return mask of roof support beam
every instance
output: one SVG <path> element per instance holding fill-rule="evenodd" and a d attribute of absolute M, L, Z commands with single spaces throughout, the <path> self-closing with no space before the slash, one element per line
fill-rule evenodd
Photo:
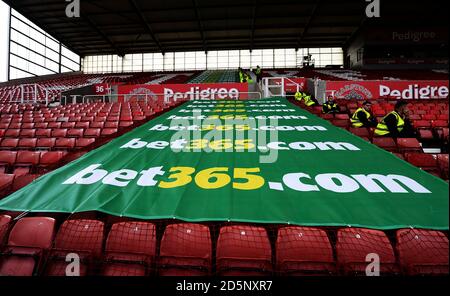
<path fill-rule="evenodd" d="M 98 27 L 87 15 L 82 15 L 82 18 L 88 23 L 90 27 L 96 31 L 109 45 L 115 50 L 116 54 L 120 56 L 124 56 L 124 52 L 118 48 L 110 38 L 101 30 Z"/>
<path fill-rule="evenodd" d="M 250 46 L 250 51 L 254 50 L 253 49 L 254 42 L 255 24 L 256 20 L 257 4 L 258 0 L 254 0 L 254 4 L 252 12 L 252 18 L 251 29 Z"/>
<path fill-rule="evenodd" d="M 307 23 L 303 29 L 297 43 L 296 49 L 298 49 L 301 45 L 301 43 L 309 28 L 311 24 L 311 23 L 315 16 L 318 8 L 320 5 L 322 1 L 323 0 L 317 0 L 317 1 L 311 12 L 310 16 Z"/>
<path fill-rule="evenodd" d="M 195 14 L 197 21 L 202 41 L 204 51 L 207 52 L 207 44 L 204 32 L 204 29 L 200 14 L 197 2 L 197 0 L 192 0 L 194 6 Z"/>
<path fill-rule="evenodd" d="M 164 50 L 161 45 L 153 30 L 148 22 L 146 18 L 141 11 L 135 0 L 129 0 L 129 1 L 133 7 L 133 8 L 135 12 L 139 17 L 141 21 L 144 25 L 147 31 L 150 35 L 151 37 L 154 41 L 161 52 L 164 52 Z"/>

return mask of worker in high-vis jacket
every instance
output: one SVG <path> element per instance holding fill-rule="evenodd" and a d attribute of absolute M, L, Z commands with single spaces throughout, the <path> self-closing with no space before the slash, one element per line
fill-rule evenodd
<path fill-rule="evenodd" d="M 295 100 L 300 101 L 302 101 L 304 94 L 301 92 L 296 92 L 294 96 Z"/>
<path fill-rule="evenodd" d="M 371 109 L 371 103 L 368 101 L 364 101 L 362 107 L 359 108 L 355 111 L 350 120 L 353 128 L 358 128 L 364 127 L 368 128 L 377 126 L 377 121 L 375 117 L 373 115 Z"/>
<path fill-rule="evenodd" d="M 386 136 L 395 138 L 400 137 L 415 137 L 414 132 L 411 124 L 409 118 L 409 114 L 408 103 L 405 101 L 398 101 L 395 106 L 393 111 L 384 116 L 380 122 L 377 126 L 374 132 L 374 136 Z"/>
<path fill-rule="evenodd" d="M 262 71 L 259 65 L 258 64 L 254 72 L 256 76 L 258 84 L 261 80 L 262 76 Z"/>
<path fill-rule="evenodd" d="M 294 97 L 297 101 L 301 101 L 303 100 L 305 105 L 309 107 L 312 106 L 317 105 L 318 103 L 318 101 L 313 98 L 309 95 L 305 93 L 300 92 L 296 92 L 294 96 Z"/>
<path fill-rule="evenodd" d="M 336 102 L 334 100 L 333 96 L 329 95 L 327 98 L 327 101 L 323 103 L 322 108 L 322 113 L 326 114 L 333 113 L 338 113 L 340 112 L 340 108 Z"/>

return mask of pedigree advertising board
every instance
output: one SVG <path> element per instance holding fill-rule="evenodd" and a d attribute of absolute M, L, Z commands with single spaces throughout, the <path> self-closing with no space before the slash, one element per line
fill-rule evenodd
<path fill-rule="evenodd" d="M 449 81 L 445 80 L 436 80 L 432 81 L 422 80 L 416 80 L 412 81 L 327 81 L 326 86 L 327 93 L 333 93 L 336 99 L 356 99 L 367 100 L 381 98 L 406 99 L 448 99 L 449 89 Z"/>
<path fill-rule="evenodd" d="M 248 85 L 245 83 L 204 83 L 202 84 L 177 84 L 145 85 L 123 85 L 118 87 L 118 91 L 119 95 L 124 95 L 119 97 L 119 101 L 134 99 L 141 99 L 147 97 L 160 101 L 175 101 L 183 99 L 195 100 L 208 99 L 229 99 L 246 98 L 248 90 Z"/>

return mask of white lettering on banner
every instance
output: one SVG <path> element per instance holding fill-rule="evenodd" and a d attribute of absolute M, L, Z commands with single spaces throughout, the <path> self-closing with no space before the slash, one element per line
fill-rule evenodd
<path fill-rule="evenodd" d="M 228 98 L 235 99 L 239 98 L 240 93 L 238 89 L 234 88 L 226 89 L 228 88 L 208 88 L 201 90 L 199 86 L 191 87 L 189 91 L 185 92 L 176 92 L 172 89 L 168 88 L 164 88 L 164 97 L 165 101 L 172 99 L 176 101 L 180 99 L 198 100 L 213 99 L 223 99 Z"/>
<path fill-rule="evenodd" d="M 447 86 L 430 86 L 420 87 L 417 84 L 409 85 L 408 88 L 400 90 L 396 89 L 392 89 L 388 86 L 380 84 L 379 89 L 380 96 L 387 96 L 399 99 L 425 99 L 440 98 L 444 98 L 448 97 L 449 91 Z"/>
<path fill-rule="evenodd" d="M 224 105 L 211 104 L 205 105 L 191 104 L 184 107 L 189 108 L 235 108 L 236 106 L 241 107 L 251 108 L 256 107 L 262 108 L 275 107 L 287 107 L 287 105 L 283 104 L 246 104 L 248 105 L 240 104 L 233 105 L 231 104 L 222 104 Z"/>
<path fill-rule="evenodd" d="M 248 119 L 249 120 L 253 119 L 262 120 L 268 119 L 277 120 L 281 119 L 292 120 L 307 120 L 308 118 L 307 116 L 299 115 L 293 115 L 283 116 L 279 115 L 267 116 L 260 115 L 256 116 L 238 115 L 221 115 L 223 116 L 215 115 L 211 115 L 189 116 L 182 116 L 172 115 L 167 118 L 169 120 L 197 120 L 216 119 L 220 119 L 224 120 L 229 119 L 240 119 L 244 120 Z"/>
<path fill-rule="evenodd" d="M 243 109 L 235 109 L 231 108 L 231 109 L 226 108 L 227 112 L 235 112 L 259 113 L 263 112 L 272 113 L 278 112 L 282 113 L 291 112 L 296 112 L 296 110 L 294 109 L 247 109 L 249 110 Z M 194 113 L 192 112 L 196 110 L 182 109 L 177 112 L 181 113 Z M 211 109 L 202 109 L 201 112 L 218 112 L 217 110 Z M 237 110 L 243 110 L 241 111 L 235 111 Z"/>
<path fill-rule="evenodd" d="M 397 41 L 403 41 L 407 40 L 407 41 L 411 40 L 415 42 L 419 42 L 423 39 L 435 39 L 437 35 L 436 32 L 430 31 L 415 31 L 399 32 L 395 31 L 393 32 L 392 33 L 392 40 Z"/>
<path fill-rule="evenodd" d="M 72 185 L 76 184 L 83 185 L 90 185 L 102 181 L 102 183 L 106 185 L 110 185 L 118 187 L 124 187 L 128 185 L 130 181 L 135 179 L 139 173 L 133 170 L 125 169 L 115 171 L 110 173 L 102 169 L 98 169 L 102 164 L 94 164 L 81 171 L 61 184 L 68 185 Z M 140 173 L 142 176 L 137 180 L 137 185 L 142 187 L 153 186 L 158 182 L 153 179 L 158 175 L 162 175 L 165 173 L 162 169 L 162 166 L 141 171 Z M 125 182 L 118 180 L 120 179 L 125 180 Z"/>
<path fill-rule="evenodd" d="M 415 193 L 421 193 L 425 194 L 432 193 L 427 189 L 414 180 L 405 176 L 391 174 L 389 175 L 372 174 L 366 175 L 352 175 L 348 176 L 338 173 L 328 174 L 320 174 L 315 177 L 316 184 L 326 190 L 338 193 L 350 193 L 359 190 L 361 186 L 369 193 L 384 193 L 386 191 L 377 185 L 374 181 L 375 180 L 379 181 L 390 193 L 410 193 L 404 187 Z M 294 190 L 304 192 L 313 191 L 317 191 L 317 186 L 303 183 L 300 179 L 307 177 L 310 179 L 309 176 L 302 173 L 296 174 L 288 174 L 283 177 L 283 180 L 288 187 Z"/>
<path fill-rule="evenodd" d="M 331 142 L 315 142 L 311 143 L 307 142 L 295 142 L 291 143 L 279 142 L 270 142 L 266 145 L 267 149 L 272 150 L 314 150 L 329 151 L 333 150 L 344 151 L 360 151 L 359 148 L 350 143 L 342 142 Z M 186 148 L 188 141 L 183 139 L 179 139 L 175 141 L 170 142 L 166 141 L 158 141 L 148 142 L 144 141 L 139 138 L 131 140 L 127 143 L 121 146 L 120 149 L 140 149 L 144 148 L 160 150 L 164 149 L 170 146 L 171 149 L 177 149 L 181 150 Z M 248 143 L 252 143 L 248 139 Z M 204 143 L 207 143 L 206 139 Z M 191 152 L 190 150 L 187 152 Z"/>
<path fill-rule="evenodd" d="M 432 192 L 414 180 L 406 176 L 391 174 L 387 175 L 373 174 L 364 175 L 360 174 L 346 175 L 339 173 L 329 173 L 319 174 L 315 176 L 313 182 L 313 177 L 306 173 L 301 172 L 299 173 L 290 173 L 283 176 L 282 179 L 286 186 L 294 190 L 302 192 L 321 191 L 321 188 L 327 191 L 339 193 L 351 193 L 363 189 L 370 193 L 384 193 L 386 190 L 392 193 L 415 193 L 428 194 Z M 156 186 L 160 182 L 154 178 L 157 176 L 163 176 L 165 173 L 162 166 L 155 167 L 139 172 L 129 169 L 123 169 L 111 172 L 99 168 L 102 164 L 94 164 L 77 173 L 62 183 L 65 185 L 91 185 L 100 182 L 106 185 L 118 187 L 123 187 L 127 186 L 139 175 L 141 175 L 136 182 L 136 186 L 147 187 Z"/>
<path fill-rule="evenodd" d="M 307 131 L 327 131 L 326 127 L 320 126 L 261 126 L 256 128 L 252 128 L 253 130 L 270 131 L 302 131 L 300 132 Z M 202 130 L 202 126 L 198 125 L 194 125 L 186 126 L 180 125 L 168 126 L 161 124 L 157 124 L 149 129 L 149 131 L 180 131 L 184 130 L 193 131 L 198 131 Z"/>

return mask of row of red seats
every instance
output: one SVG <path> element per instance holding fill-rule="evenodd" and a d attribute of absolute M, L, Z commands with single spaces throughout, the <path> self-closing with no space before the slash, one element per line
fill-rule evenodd
<path fill-rule="evenodd" d="M 42 175 L 43 174 L 30 174 L 22 175 L 6 174 L 0 173 L 0 199 L 24 187 Z M 54 163 L 50 164 L 53 165 Z"/>
<path fill-rule="evenodd" d="M 60 78 L 36 82 L 34 79 L 30 78 L 27 83 L 30 84 L 36 83 L 40 86 L 37 88 L 39 97 L 45 98 L 45 94 L 44 89 L 48 92 L 49 96 L 53 98 L 60 97 L 61 92 L 98 83 L 117 83 L 140 84 L 144 84 L 155 79 L 155 78 L 164 73 L 148 73 L 136 73 L 120 74 L 120 77 L 116 74 L 85 74 L 66 76 Z M 13 86 L 1 87 L 0 90 L 0 103 L 7 103 L 20 100 L 21 98 L 30 99 L 34 98 L 34 85 L 23 86 L 19 85 L 11 85 Z M 184 83 L 188 80 L 189 76 L 182 75 L 178 75 L 171 79 L 173 81 L 171 82 Z M 166 74 L 173 74 L 172 71 Z"/>
<path fill-rule="evenodd" d="M 113 134 L 117 132 L 119 127 L 127 127 L 133 124 L 133 122 L 124 124 L 115 122 L 114 124 L 109 124 L 104 128 L 83 128 L 81 124 L 77 125 L 77 128 L 52 128 L 30 129 L 5 129 L 7 130 L 0 129 L 0 138 L 24 139 L 33 138 L 80 138 L 85 137 L 87 138 L 92 137 L 94 138 L 102 136 L 108 136 Z M 102 122 L 101 125 L 106 126 Z"/>
<path fill-rule="evenodd" d="M 50 166 L 60 161 L 66 154 L 66 152 L 62 151 L 39 152 L 29 151 L 0 151 L 0 174 L 8 174 L 21 175 L 33 173 L 44 170 Z"/>
<path fill-rule="evenodd" d="M 436 176 L 448 181 L 449 179 L 449 154 L 440 154 L 414 153 L 407 153 L 398 155 L 397 156 L 405 160 L 415 166 L 420 168 L 425 171 Z"/>
<path fill-rule="evenodd" d="M 374 137 L 374 129 L 362 128 L 353 128 L 349 119 L 350 115 L 346 113 L 334 114 L 321 114 L 321 106 L 307 107 L 301 104 L 304 108 L 326 120 L 330 121 L 335 126 L 346 129 L 353 134 L 386 150 L 394 153 L 412 164 L 445 180 L 449 180 L 448 173 L 448 154 L 441 154 L 445 156 L 440 156 L 427 155 L 423 152 L 422 143 L 427 143 L 434 142 L 436 147 L 441 148 L 441 151 L 446 151 L 449 140 L 449 134 L 448 121 L 439 120 L 431 121 L 412 121 L 416 127 L 418 138 L 399 138 L 395 140 L 388 137 Z M 357 108 L 357 103 L 353 102 L 344 102 L 349 109 Z M 442 107 L 447 104 L 437 102 L 435 106 Z M 426 166 L 422 160 L 427 158 L 430 163 Z M 408 159 L 405 158 L 405 153 L 409 153 Z M 415 156 L 415 154 L 425 155 L 427 156 Z"/>
<path fill-rule="evenodd" d="M 16 150 L 28 150 L 39 151 L 43 150 L 47 151 L 52 150 L 60 150 L 69 151 L 83 149 L 89 146 L 94 143 L 99 136 L 108 136 L 114 134 L 116 131 L 116 129 L 104 129 L 104 132 L 100 133 L 95 132 L 95 137 L 85 138 L 25 138 L 19 139 L 13 138 L 0 140 L 0 151 L 3 150 L 15 151 Z M 85 136 L 87 135 L 85 132 Z"/>
<path fill-rule="evenodd" d="M 156 266 L 159 275 L 211 275 L 215 269 L 215 274 L 227 276 L 255 276 L 276 274 L 287 275 L 324 275 L 341 274 L 352 275 L 365 274 L 367 254 L 376 253 L 380 258 L 381 274 L 448 274 L 448 239 L 443 232 L 414 229 L 401 229 L 396 232 L 395 249 L 384 232 L 377 230 L 354 228 L 342 228 L 337 231 L 336 250 L 335 256 L 327 231 L 316 228 L 291 226 L 278 228 L 274 255 L 266 228 L 245 225 L 223 226 L 220 230 L 215 247 L 215 262 L 213 262 L 213 246 L 210 227 L 200 224 L 181 223 L 168 225 L 165 229 L 160 242 L 157 241 L 156 226 L 148 222 L 122 222 L 113 224 L 104 243 L 105 229 L 104 223 L 98 220 L 75 219 L 65 221 L 56 233 L 55 219 L 47 217 L 22 218 L 15 223 L 8 235 L 8 229 L 12 219 L 8 216 L 0 216 L 0 220 L 3 225 L 0 235 L 8 237 L 0 259 L 0 274 L 26 276 L 39 274 L 43 275 L 62 276 L 66 274 L 66 256 L 70 253 L 76 253 L 81 259 L 80 275 L 99 274 L 109 276 L 142 276 L 151 274 Z"/>

